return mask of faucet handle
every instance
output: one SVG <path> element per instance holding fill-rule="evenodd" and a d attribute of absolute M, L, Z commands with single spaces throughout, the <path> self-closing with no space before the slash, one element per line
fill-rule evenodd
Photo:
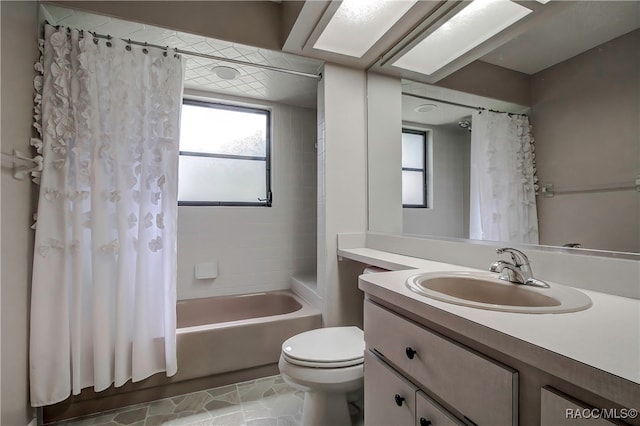
<path fill-rule="evenodd" d="M 503 260 L 497 260 L 490 265 L 489 271 L 492 272 L 499 272 L 507 265 L 515 266 L 515 265 L 507 261 Z"/>
<path fill-rule="evenodd" d="M 496 253 L 499 254 L 508 253 L 511 257 L 515 266 L 520 267 L 518 266 L 529 265 L 529 261 L 526 255 L 522 252 L 518 250 L 513 248 L 506 247 L 504 248 L 500 248 L 496 249 Z"/>

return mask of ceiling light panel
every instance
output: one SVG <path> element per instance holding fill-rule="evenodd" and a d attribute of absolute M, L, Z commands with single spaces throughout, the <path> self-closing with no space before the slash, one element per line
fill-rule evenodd
<path fill-rule="evenodd" d="M 530 9 L 508 0 L 474 0 L 468 5 L 394 62 L 394 66 L 428 75 L 432 74 L 451 62 L 531 13 Z"/>
<path fill-rule="evenodd" d="M 360 58 L 411 8 L 418 0 L 343 0 L 335 13 L 328 23 L 313 47 L 317 49 L 336 53 L 353 57 Z"/>

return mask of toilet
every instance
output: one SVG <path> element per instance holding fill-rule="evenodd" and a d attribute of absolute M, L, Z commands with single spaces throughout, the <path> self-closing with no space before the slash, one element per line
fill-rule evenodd
<path fill-rule="evenodd" d="M 363 360 L 365 346 L 363 332 L 359 327 L 331 327 L 307 331 L 289 338 L 283 343 L 279 364 L 279 369 L 284 381 L 294 388 L 305 392 L 302 421 L 303 426 L 347 426 L 352 425 L 349 410 L 349 396 L 362 390 L 364 381 Z"/>

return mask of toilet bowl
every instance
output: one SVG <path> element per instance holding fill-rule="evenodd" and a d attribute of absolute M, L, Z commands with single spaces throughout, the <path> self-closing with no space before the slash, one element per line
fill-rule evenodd
<path fill-rule="evenodd" d="M 283 343 L 279 364 L 279 369 L 284 381 L 294 388 L 305 392 L 302 420 L 303 426 L 346 426 L 351 425 L 348 403 L 348 395 L 360 391 L 363 387 L 363 359 L 365 344 L 362 330 L 357 327 L 330 327 L 305 332 L 292 337 Z"/>

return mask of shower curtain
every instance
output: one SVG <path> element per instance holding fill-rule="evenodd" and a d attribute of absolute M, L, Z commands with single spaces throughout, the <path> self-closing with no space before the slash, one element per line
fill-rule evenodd
<path fill-rule="evenodd" d="M 533 139 L 528 117 L 521 115 L 512 115 L 483 110 L 474 112 L 472 119 L 470 189 L 470 239 L 538 244 L 538 225 L 535 192 L 535 166 L 533 149 Z"/>
<path fill-rule="evenodd" d="M 41 124 L 34 124 L 43 137 L 34 143 L 44 156 L 37 217 L 32 286 L 30 352 L 31 403 L 34 407 L 56 403 L 88 386 L 100 392 L 112 385 L 120 386 L 131 379 L 136 382 L 164 370 L 169 377 L 177 371 L 175 340 L 177 179 L 179 120 L 182 92 L 183 58 L 162 50 L 132 46 L 123 41 L 98 39 L 74 30 L 46 25 L 41 60 L 35 67 L 44 74 L 36 78 L 37 99 L 36 116 L 41 115 Z"/>

